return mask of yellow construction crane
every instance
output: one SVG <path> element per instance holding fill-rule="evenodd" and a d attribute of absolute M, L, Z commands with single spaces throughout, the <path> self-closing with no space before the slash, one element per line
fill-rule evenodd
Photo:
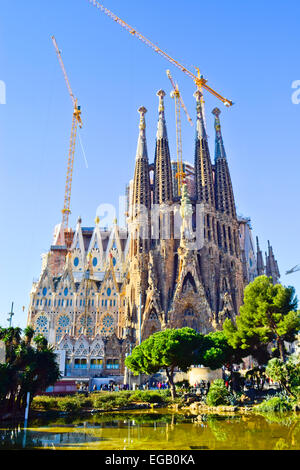
<path fill-rule="evenodd" d="M 78 104 L 77 98 L 73 94 L 60 52 L 56 40 L 54 36 L 52 36 L 52 41 L 56 51 L 58 58 L 65 80 L 72 101 L 73 107 L 73 113 L 70 142 L 68 158 L 67 171 L 65 190 L 64 201 L 64 206 L 62 210 L 63 217 L 62 222 L 64 229 L 68 228 L 69 221 L 70 207 L 71 191 L 73 172 L 74 159 L 76 138 L 77 132 L 77 124 L 80 128 L 82 127 L 81 112 L 81 108 Z"/>
<path fill-rule="evenodd" d="M 181 193 L 182 184 L 186 175 L 183 170 L 182 151 L 182 144 L 181 123 L 181 119 L 180 110 L 182 106 L 186 114 L 188 120 L 191 125 L 193 125 L 192 119 L 190 117 L 183 101 L 181 95 L 179 91 L 178 84 L 174 82 L 170 70 L 166 71 L 168 78 L 169 78 L 173 88 L 173 90 L 171 93 L 171 97 L 175 99 L 175 107 L 176 129 L 176 136 L 177 158 L 177 171 L 176 176 L 178 184 L 178 197 Z"/>
<path fill-rule="evenodd" d="M 88 0 L 89 2 L 103 12 L 117 23 L 119 24 L 131 34 L 136 37 L 140 40 L 145 44 L 167 60 L 191 78 L 192 78 L 196 85 L 199 90 L 203 88 L 208 91 L 213 95 L 223 102 L 225 106 L 230 107 L 228 106 L 234 105 L 232 101 L 227 99 L 221 95 L 213 89 L 207 85 L 207 80 L 201 75 L 199 73 L 196 75 L 190 71 L 185 67 L 166 53 L 136 30 L 101 4 L 96 0 Z"/>

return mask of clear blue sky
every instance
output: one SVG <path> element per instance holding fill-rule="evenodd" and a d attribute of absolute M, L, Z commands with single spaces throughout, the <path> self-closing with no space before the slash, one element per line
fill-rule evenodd
<path fill-rule="evenodd" d="M 174 79 L 178 81 L 185 103 L 191 116 L 195 118 L 194 84 L 191 80 L 84 0 L 16 0 L 2 3 L 0 21 L 0 79 L 6 83 L 6 105 L 0 105 L 0 189 L 1 193 L 0 268 L 0 325 L 7 325 L 6 318 L 13 300 L 15 304 L 14 326 L 25 327 L 32 279 L 39 277 L 41 262 L 40 254 L 49 249 L 54 225 L 60 221 L 63 202 L 67 156 L 72 116 L 72 106 L 51 40 L 51 34 L 56 36 L 73 90 L 82 108 L 83 129 L 81 133 L 88 163 L 87 169 L 79 144 L 76 150 L 71 205 L 71 224 L 75 225 L 78 215 L 82 217 L 84 226 L 93 225 L 97 207 L 101 203 L 116 204 L 133 172 L 138 129 L 138 107 L 143 105 L 149 110 L 146 116 L 149 160 L 153 162 L 158 100 L 155 92 L 162 87 L 166 92 L 166 115 L 172 158 L 176 156 L 174 103 L 169 96 L 171 89 L 165 70 L 170 67 Z M 238 212 L 251 218 L 254 234 L 259 236 L 261 247 L 264 251 L 270 238 L 279 263 L 283 284 L 295 286 L 299 296 L 300 290 L 300 271 L 285 277 L 285 271 L 300 262 L 299 241 L 299 193 L 300 163 L 299 146 L 300 106 L 292 103 L 292 82 L 300 79 L 299 34 L 300 1 L 241 0 L 188 0 L 184 2 L 177 0 L 105 0 L 105 5 L 172 56 L 190 68 L 198 65 L 212 87 L 236 103 L 229 110 L 206 92 L 206 117 L 212 157 L 214 152 L 213 107 L 220 106 L 223 135 L 231 172 Z M 193 162 L 195 129 L 183 118 L 183 151 L 185 160 Z"/>

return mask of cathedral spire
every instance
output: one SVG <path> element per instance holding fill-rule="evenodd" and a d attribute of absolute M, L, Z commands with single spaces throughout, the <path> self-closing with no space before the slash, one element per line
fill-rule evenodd
<path fill-rule="evenodd" d="M 139 252 L 148 249 L 149 243 L 150 224 L 149 223 L 151 204 L 151 195 L 149 169 L 145 128 L 146 128 L 145 119 L 145 114 L 147 111 L 145 107 L 141 107 L 137 110 L 140 114 L 139 133 L 136 155 L 134 179 L 133 181 L 131 223 L 130 229 L 131 233 L 130 250 L 131 254 L 135 255 Z"/>
<path fill-rule="evenodd" d="M 227 159 L 222 136 L 219 116 L 221 112 L 217 107 L 212 112 L 215 117 L 215 129 L 216 133 L 215 140 L 215 191 L 216 209 L 236 219 L 236 211 L 234 198 L 230 174 L 227 162 Z"/>
<path fill-rule="evenodd" d="M 165 93 L 162 89 L 157 92 L 159 99 L 159 116 L 157 129 L 156 142 L 154 166 L 154 204 L 170 203 L 173 201 L 173 197 L 172 174 L 170 154 L 166 126 L 164 110 L 164 100 Z"/>
<path fill-rule="evenodd" d="M 141 107 L 137 110 L 140 114 L 139 133 L 137 146 L 136 157 L 134 180 L 133 189 L 133 215 L 136 215 L 140 208 L 143 206 L 148 209 L 150 209 L 151 199 L 150 187 L 149 168 L 147 149 L 146 136 L 146 132 L 145 115 L 147 111 L 145 107 Z"/>
<path fill-rule="evenodd" d="M 219 159 L 226 159 L 226 154 L 223 141 L 223 137 L 222 137 L 220 121 L 219 116 L 221 112 L 219 108 L 214 108 L 212 112 L 212 113 L 215 117 L 215 129 L 216 133 L 215 146 L 215 162 Z"/>
<path fill-rule="evenodd" d="M 257 267 L 257 272 L 258 276 L 262 275 L 265 273 L 265 269 L 264 265 L 262 252 L 260 249 L 258 237 L 256 237 L 256 241 L 257 251 L 256 255 Z"/>
<path fill-rule="evenodd" d="M 156 93 L 159 98 L 159 106 L 158 110 L 159 112 L 159 116 L 156 136 L 157 140 L 162 139 L 167 139 L 167 134 L 165 118 L 164 105 L 164 98 L 165 94 L 164 90 L 160 90 Z"/>
<path fill-rule="evenodd" d="M 274 255 L 272 246 L 271 246 L 269 240 L 268 242 L 268 253 L 266 253 L 266 274 L 267 276 L 271 276 L 273 280 L 273 283 L 276 284 L 279 282 L 280 274 L 277 262 Z"/>
<path fill-rule="evenodd" d="M 193 96 L 195 97 L 196 101 L 197 120 L 196 127 L 196 138 L 199 139 L 203 138 L 207 140 L 207 137 L 205 125 L 203 112 L 202 101 L 201 101 L 203 94 L 199 91 L 201 90 L 196 90 L 196 91 Z"/>
<path fill-rule="evenodd" d="M 212 168 L 205 125 L 203 116 L 201 98 L 202 94 L 198 89 L 194 94 L 197 103 L 196 107 L 197 111 L 196 136 L 195 143 L 195 163 L 196 201 L 199 202 L 205 202 L 213 206 L 215 203 Z"/>
<path fill-rule="evenodd" d="M 139 115 L 140 113 L 139 132 L 138 141 L 136 155 L 136 159 L 142 158 L 146 158 L 148 160 L 147 150 L 146 139 L 146 135 L 145 128 L 146 130 L 145 116 L 147 109 L 143 106 L 138 109 Z"/>

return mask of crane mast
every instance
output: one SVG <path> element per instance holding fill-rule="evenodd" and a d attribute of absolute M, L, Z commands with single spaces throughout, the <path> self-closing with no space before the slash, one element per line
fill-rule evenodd
<path fill-rule="evenodd" d="M 51 38 L 56 51 L 57 55 L 63 74 L 67 87 L 70 96 L 72 101 L 73 107 L 73 111 L 71 131 L 67 167 L 67 171 L 65 188 L 64 201 L 64 206 L 62 210 L 62 224 L 64 229 L 67 229 L 69 224 L 70 207 L 71 193 L 73 173 L 74 162 L 75 148 L 77 132 L 77 126 L 82 127 L 81 113 L 81 109 L 78 105 L 77 99 L 74 95 L 68 78 L 58 45 L 54 36 L 51 37 Z"/>
<path fill-rule="evenodd" d="M 189 70 L 153 43 L 139 32 L 129 25 L 123 20 L 116 15 L 101 4 L 96 0 L 88 0 L 91 4 L 97 8 L 125 29 L 131 34 L 136 37 L 153 50 L 161 56 L 163 57 L 183 72 L 188 76 L 193 79 L 197 87 L 201 91 L 202 87 L 209 92 L 214 96 L 223 102 L 225 106 L 229 107 L 233 105 L 233 102 L 224 97 L 209 86 L 207 85 L 207 81 L 201 74 L 196 75 Z"/>
<path fill-rule="evenodd" d="M 175 99 L 175 107 L 176 129 L 176 137 L 177 159 L 177 171 L 176 175 L 178 187 L 178 196 L 182 195 L 181 194 L 181 190 L 186 174 L 183 170 L 182 151 L 182 145 L 181 122 L 181 107 L 183 108 L 186 114 L 188 120 L 191 125 L 193 125 L 192 119 L 190 117 L 180 94 L 178 86 L 174 81 L 171 74 L 170 70 L 165 71 L 172 85 L 173 89 L 171 93 L 171 97 Z"/>

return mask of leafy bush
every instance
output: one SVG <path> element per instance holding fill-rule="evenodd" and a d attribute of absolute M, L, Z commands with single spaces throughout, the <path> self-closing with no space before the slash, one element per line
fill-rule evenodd
<path fill-rule="evenodd" d="M 279 383 L 289 395 L 294 397 L 299 396 L 300 388 L 300 362 L 299 358 L 292 356 L 285 362 L 280 359 L 274 358 L 269 361 L 266 368 L 266 372 L 268 376 Z"/>
<path fill-rule="evenodd" d="M 129 402 L 129 394 L 121 392 L 112 392 L 110 393 L 102 392 L 100 393 L 94 394 L 90 396 L 92 402 L 92 406 L 97 409 L 106 409 L 104 410 L 115 408 L 127 406 Z"/>
<path fill-rule="evenodd" d="M 58 405 L 57 402 L 57 398 L 53 397 L 43 396 L 38 396 L 33 398 L 32 408 L 38 410 L 42 411 L 46 411 L 50 410 L 57 409 Z"/>
<path fill-rule="evenodd" d="M 94 408 L 104 409 L 106 405 L 106 404 L 110 404 L 110 405 L 115 402 L 116 394 L 112 393 L 107 393 L 103 392 L 103 393 L 96 394 L 92 396 L 91 395 L 92 403 Z"/>
<path fill-rule="evenodd" d="M 76 394 L 74 398 L 80 408 L 92 408 L 93 406 L 93 401 L 91 397 L 87 397 L 80 395 L 82 396 L 76 396 Z"/>
<path fill-rule="evenodd" d="M 131 395 L 130 400 L 132 402 L 137 402 L 158 403 L 163 403 L 167 401 L 168 401 L 168 394 L 163 392 L 167 392 L 167 390 L 165 390 L 161 392 L 159 391 L 137 390 Z M 169 393 L 170 395 L 170 390 Z"/>
<path fill-rule="evenodd" d="M 286 396 L 282 394 L 281 395 L 277 395 L 272 397 L 265 400 L 259 405 L 257 405 L 256 410 L 262 412 L 283 412 L 292 410 L 293 404 L 292 406 L 292 401 Z"/>
<path fill-rule="evenodd" d="M 127 397 L 121 396 L 116 396 L 115 400 L 114 398 L 114 403 L 116 407 L 124 407 L 128 406 L 129 402 Z"/>
<path fill-rule="evenodd" d="M 60 411 L 62 411 L 72 413 L 79 410 L 81 408 L 80 403 L 79 401 L 72 397 L 65 397 L 63 398 L 58 400 L 58 407 Z"/>
<path fill-rule="evenodd" d="M 112 410 L 119 407 L 118 406 L 116 403 L 116 400 L 110 400 L 108 401 L 104 401 L 106 402 L 102 403 L 101 408 L 102 409 L 106 411 Z"/>
<path fill-rule="evenodd" d="M 164 389 L 160 391 L 160 394 L 165 402 L 166 402 L 170 401 L 171 397 L 171 393 L 170 389 Z"/>
<path fill-rule="evenodd" d="M 231 405 L 232 403 L 232 394 L 230 393 L 225 385 L 224 381 L 221 379 L 216 379 L 211 385 L 208 393 L 206 399 L 206 404 L 210 406 Z"/>
<path fill-rule="evenodd" d="M 110 410 L 118 408 L 124 408 L 134 403 L 166 403 L 170 401 L 170 390 L 157 391 L 139 390 L 134 391 L 106 392 L 100 392 L 92 393 L 87 397 L 83 395 L 77 395 L 61 397 L 53 397 L 43 396 L 35 397 L 33 401 L 33 408 L 40 411 L 57 410 L 72 413 L 85 409 L 95 409 Z"/>

